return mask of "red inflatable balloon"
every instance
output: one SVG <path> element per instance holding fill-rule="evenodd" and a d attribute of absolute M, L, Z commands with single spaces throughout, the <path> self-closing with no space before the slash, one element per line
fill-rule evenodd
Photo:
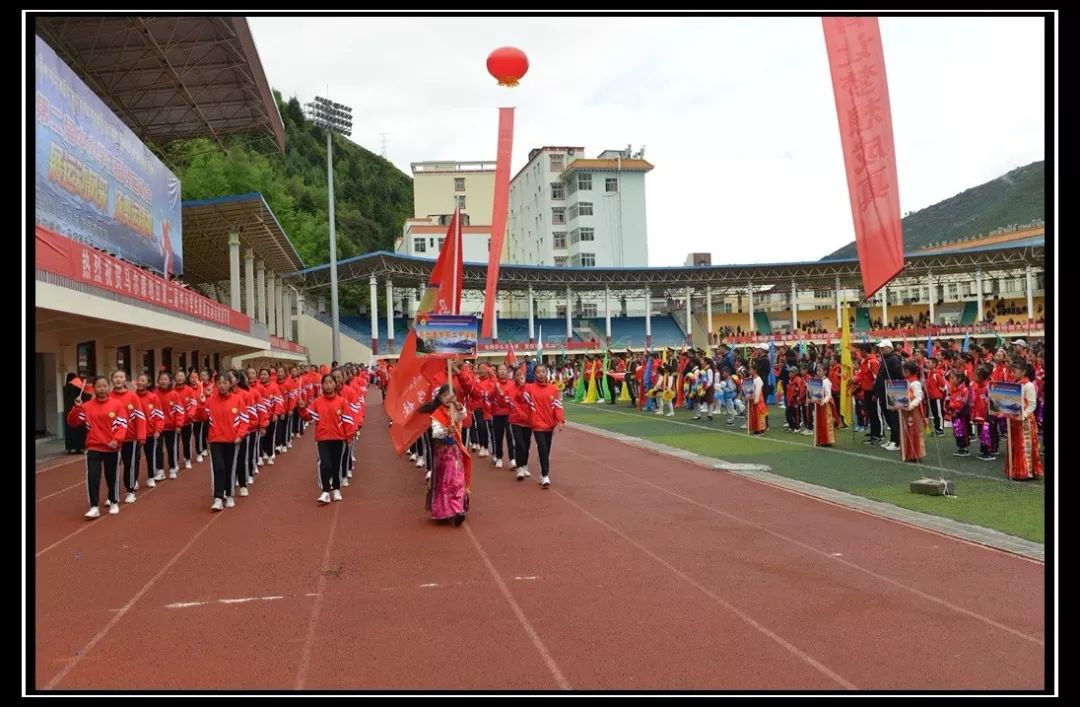
<path fill-rule="evenodd" d="M 529 65 L 527 57 L 523 51 L 514 47 L 501 47 L 491 52 L 487 59 L 487 68 L 490 74 L 495 77 L 500 85 L 510 87 L 518 85 L 520 79 L 527 73 Z"/>

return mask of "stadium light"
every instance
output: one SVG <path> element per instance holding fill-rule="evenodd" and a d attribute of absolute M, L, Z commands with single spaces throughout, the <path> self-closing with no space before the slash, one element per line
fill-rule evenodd
<path fill-rule="evenodd" d="M 332 157 L 332 133 L 338 133 L 347 136 L 351 136 L 352 124 L 352 111 L 351 107 L 317 96 L 305 106 L 309 118 L 319 127 L 326 130 L 327 148 L 329 219 L 330 278 L 331 292 L 332 344 L 332 360 L 341 362 L 337 268 L 337 264 Z"/>

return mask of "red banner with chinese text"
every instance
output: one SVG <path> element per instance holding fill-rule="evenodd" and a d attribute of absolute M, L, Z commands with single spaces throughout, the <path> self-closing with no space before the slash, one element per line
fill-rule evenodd
<path fill-rule="evenodd" d="M 499 108 L 499 119 L 497 152 L 491 238 L 485 293 L 485 301 L 481 332 L 481 338 L 491 338 L 492 333 L 497 295 L 499 266 L 502 254 L 508 210 L 511 159 L 513 136 L 514 108 Z"/>
<path fill-rule="evenodd" d="M 839 123 L 858 253 L 864 288 L 864 297 L 869 298 L 902 270 L 904 265 L 903 238 L 891 113 L 883 52 L 878 21 L 876 17 L 822 17 L 823 26 Z"/>
<path fill-rule="evenodd" d="M 35 268 L 135 299 L 243 332 L 251 332 L 251 319 L 242 313 L 147 271 L 131 263 L 114 258 L 103 252 L 56 233 L 41 226 L 35 226 Z"/>

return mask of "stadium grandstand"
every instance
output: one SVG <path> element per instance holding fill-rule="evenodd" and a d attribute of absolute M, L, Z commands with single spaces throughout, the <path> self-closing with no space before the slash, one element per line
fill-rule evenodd
<path fill-rule="evenodd" d="M 501 356 L 512 343 L 517 351 L 541 348 L 549 354 L 564 350 L 577 353 L 602 351 L 607 348 L 632 349 L 801 340 L 823 343 L 839 340 L 842 311 L 848 306 L 855 337 L 866 339 L 877 337 L 910 338 L 994 337 L 1000 334 L 1043 335 L 1045 234 L 1040 232 L 1010 239 L 971 242 L 907 254 L 904 271 L 870 301 L 859 302 L 861 277 L 857 259 L 746 265 L 624 268 L 543 267 L 505 264 L 500 267 L 499 309 L 521 310 L 520 300 L 525 300 L 529 317 L 498 319 L 492 338 L 480 340 L 479 355 Z M 377 251 L 338 262 L 338 282 L 369 280 L 372 304 L 365 316 L 343 317 L 348 336 L 358 337 L 379 356 L 393 356 L 403 342 L 409 319 L 403 317 L 402 302 L 413 298 L 428 280 L 434 260 Z M 285 283 L 310 293 L 308 306 L 326 298 L 319 294 L 328 285 L 329 267 L 324 264 L 284 275 Z M 465 263 L 465 300 L 478 310 L 486 280 L 485 263 Z M 532 315 L 538 297 L 559 302 L 560 319 L 539 319 Z M 601 295 L 606 306 L 599 312 L 586 311 L 576 296 L 584 293 Z M 385 287 L 384 325 L 380 331 L 378 286 Z M 634 302 L 644 316 L 626 316 L 626 301 Z"/>

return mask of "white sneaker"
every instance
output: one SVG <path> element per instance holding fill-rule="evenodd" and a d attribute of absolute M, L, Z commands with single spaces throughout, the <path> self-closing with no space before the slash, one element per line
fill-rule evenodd
<path fill-rule="evenodd" d="M 664 415 L 663 411 L 661 410 L 659 410 L 654 413 L 654 414 L 658 416 Z M 698 418 L 693 418 L 696 419 L 700 419 Z"/>
<path fill-rule="evenodd" d="M 148 488 L 152 488 L 156 487 L 156 482 L 155 477 L 148 478 L 147 485 Z"/>
<path fill-rule="evenodd" d="M 418 458 L 415 465 L 418 468 L 422 468 L 426 466 L 426 461 L 422 458 Z"/>
<path fill-rule="evenodd" d="M 263 458 L 259 458 L 257 462 L 257 466 L 264 466 L 265 464 L 265 459 Z"/>
<path fill-rule="evenodd" d="M 550 480 L 548 476 L 542 476 L 540 481 L 540 485 L 544 488 L 548 488 L 550 485 Z"/>
<path fill-rule="evenodd" d="M 425 479 L 426 481 L 431 479 L 432 477 L 432 472 L 430 471 L 428 471 L 425 476 Z"/>
<path fill-rule="evenodd" d="M 203 460 L 203 455 L 204 454 L 200 453 L 197 455 L 196 462 L 198 463 L 202 463 L 204 459 Z"/>
<path fill-rule="evenodd" d="M 799 433 L 806 436 L 810 436 L 814 435 L 814 431 L 809 429 L 804 429 Z"/>
<path fill-rule="evenodd" d="M 109 503 L 109 509 L 108 513 L 111 515 L 115 515 L 119 514 L 119 503 Z"/>
<path fill-rule="evenodd" d="M 157 471 L 153 479 L 153 481 L 162 481 L 166 479 L 166 477 L 164 471 Z"/>
<path fill-rule="evenodd" d="M 221 511 L 224 507 L 223 502 L 221 498 L 214 498 L 211 508 L 212 511 Z"/>
<path fill-rule="evenodd" d="M 133 490 L 136 491 L 139 489 L 139 485 L 137 481 L 134 483 Z"/>
<path fill-rule="evenodd" d="M 100 512 L 99 507 L 95 506 L 90 508 L 84 516 L 84 517 L 88 519 L 92 519 L 100 517 Z"/>
<path fill-rule="evenodd" d="M 742 424 L 739 429 L 747 429 L 747 425 L 746 424 Z"/>
<path fill-rule="evenodd" d="M 342 487 L 346 487 L 349 486 L 349 481 L 348 477 L 344 477 L 346 478 L 343 478 L 341 483 Z"/>
<path fill-rule="evenodd" d="M 524 476 L 529 477 L 531 477 L 531 473 L 526 469 L 524 471 Z"/>
<path fill-rule="evenodd" d="M 356 457 L 351 455 L 351 460 L 354 464 L 356 461 Z"/>
<path fill-rule="evenodd" d="M 343 499 L 342 494 L 340 490 L 335 489 L 332 493 L 332 497 L 334 501 L 342 501 Z"/>
<path fill-rule="evenodd" d="M 517 468 L 516 461 L 511 461 L 509 465 L 509 469 L 514 472 Z"/>
<path fill-rule="evenodd" d="M 291 441 L 287 443 L 286 447 L 287 449 L 291 449 L 292 447 L 293 446 Z"/>
<path fill-rule="evenodd" d="M 415 462 L 417 459 L 417 455 L 414 453 L 413 453 L 409 455 L 409 459 L 410 461 Z"/>
<path fill-rule="evenodd" d="M 190 460 L 186 460 L 184 466 L 185 469 L 191 469 L 192 465 Z"/>
<path fill-rule="evenodd" d="M 675 416 L 674 412 L 670 412 L 665 414 L 665 416 L 669 417 L 673 417 Z"/>
<path fill-rule="evenodd" d="M 174 469 L 170 469 L 168 473 L 168 479 L 176 479 L 177 477 L 178 470 Z"/>
<path fill-rule="evenodd" d="M 247 487 L 241 487 L 238 492 L 238 495 L 242 497 L 246 497 L 249 495 L 249 491 Z"/>
<path fill-rule="evenodd" d="M 519 481 L 524 480 L 526 477 L 524 470 L 519 469 L 516 475 L 516 479 Z"/>
<path fill-rule="evenodd" d="M 497 468 L 503 468 L 503 461 L 500 457 L 500 459 L 494 460 L 494 467 Z"/>
<path fill-rule="evenodd" d="M 897 451 L 901 448 L 890 441 L 887 445 L 883 445 L 883 449 L 886 451 Z"/>
<path fill-rule="evenodd" d="M 489 454 L 488 449 L 485 448 L 481 449 L 478 456 L 482 458 L 487 456 L 488 458 Z"/>
<path fill-rule="evenodd" d="M 331 498 L 330 493 L 324 492 L 318 497 L 317 501 L 320 503 L 327 504 L 331 502 Z"/>
<path fill-rule="evenodd" d="M 351 469 L 347 471 L 346 477 L 350 479 L 353 478 L 353 469 L 352 471 Z"/>
<path fill-rule="evenodd" d="M 226 499 L 224 504 L 225 508 L 231 508 L 235 507 L 235 500 L 233 496 L 228 496 Z"/>
<path fill-rule="evenodd" d="M 136 496 L 134 492 L 130 492 L 126 494 L 124 502 L 127 503 L 134 503 L 136 500 Z"/>

